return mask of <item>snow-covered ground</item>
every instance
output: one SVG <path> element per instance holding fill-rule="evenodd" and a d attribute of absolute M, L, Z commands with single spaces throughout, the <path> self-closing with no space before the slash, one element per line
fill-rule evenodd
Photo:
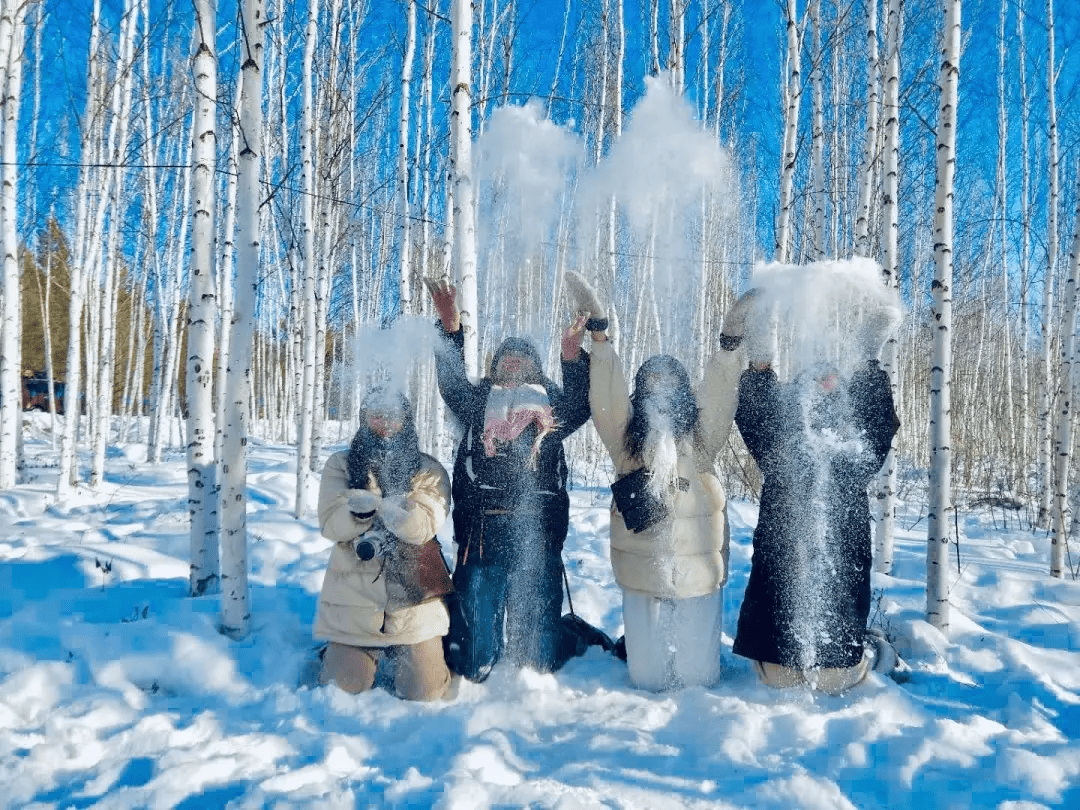
<path fill-rule="evenodd" d="M 595 648 L 554 676 L 498 668 L 485 684 L 463 683 L 455 699 L 431 705 L 407 704 L 380 690 L 354 697 L 333 688 L 296 687 L 314 646 L 309 632 L 329 547 L 312 520 L 293 519 L 294 452 L 254 442 L 250 449 L 250 544 L 253 633 L 238 643 L 217 633 L 217 599 L 185 597 L 187 560 L 186 477 L 182 453 L 150 466 L 140 445 L 110 450 L 107 481 L 96 493 L 81 488 L 62 504 L 55 500 L 55 457 L 39 414 L 33 416 L 26 483 L 0 494 L 0 807 L 443 807 L 672 808 L 676 807 L 839 808 L 1080 807 L 1080 582 L 1048 578 L 1048 540 L 1016 527 L 996 528 L 989 512 L 962 513 L 961 573 L 953 576 L 952 633 L 947 640 L 922 621 L 925 530 L 919 503 L 903 504 L 895 577 L 875 577 L 876 623 L 887 630 L 914 673 L 902 686 L 878 675 L 839 698 L 764 688 L 729 647 L 748 571 L 755 506 L 732 502 L 732 575 L 725 592 L 725 676 L 716 687 L 653 695 L 631 687 L 623 664 Z M 607 560 L 606 489 L 576 487 L 566 557 L 575 609 L 614 636 L 621 632 L 620 597 Z"/>

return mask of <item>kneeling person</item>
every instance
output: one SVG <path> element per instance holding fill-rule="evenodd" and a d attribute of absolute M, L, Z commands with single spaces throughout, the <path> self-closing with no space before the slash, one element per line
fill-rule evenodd
<path fill-rule="evenodd" d="M 318 606 L 313 635 L 329 642 L 324 654 L 320 683 L 333 683 L 353 694 L 370 689 L 381 666 L 394 693 L 405 699 L 434 700 L 444 696 L 451 679 L 444 659 L 442 639 L 449 629 L 449 615 L 441 596 L 449 590 L 449 575 L 434 535 L 450 510 L 450 480 L 440 462 L 420 451 L 410 405 L 406 398 L 377 389 L 366 397 L 361 408 L 361 423 L 348 451 L 333 454 L 324 468 L 319 493 L 319 522 L 323 535 L 334 542 Z"/>

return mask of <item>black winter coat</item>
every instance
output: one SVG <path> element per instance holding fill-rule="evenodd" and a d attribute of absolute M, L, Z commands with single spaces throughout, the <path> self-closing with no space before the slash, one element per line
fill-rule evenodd
<path fill-rule="evenodd" d="M 530 469 L 524 461 L 536 435 L 534 426 L 527 429 L 506 453 L 502 449 L 493 456 L 487 457 L 482 440 L 487 401 L 493 383 L 487 377 L 474 385 L 465 374 L 463 331 L 443 333 L 446 339 L 443 349 L 435 353 L 439 389 L 444 401 L 463 427 L 463 434 L 457 450 L 452 477 L 453 519 L 459 566 L 471 556 L 505 555 L 514 553 L 513 540 L 502 532 L 484 536 L 484 513 L 489 510 L 506 510 L 527 519 L 537 519 L 548 552 L 560 556 L 568 528 L 569 500 L 566 489 L 568 473 L 562 441 L 584 424 L 590 416 L 588 397 L 589 379 L 588 355 L 582 350 L 575 361 L 562 361 L 563 389 L 545 377 L 543 382 L 557 426 L 541 443 L 536 469 Z"/>
<path fill-rule="evenodd" d="M 748 370 L 741 376 L 736 423 L 764 478 L 758 522 L 754 532 L 752 567 L 740 613 L 733 652 L 748 658 L 804 670 L 820 667 L 850 667 L 860 662 L 870 605 L 871 539 L 867 486 L 883 464 L 898 426 L 887 375 L 872 361 L 826 394 L 813 379 L 798 379 L 782 386 L 772 370 Z"/>

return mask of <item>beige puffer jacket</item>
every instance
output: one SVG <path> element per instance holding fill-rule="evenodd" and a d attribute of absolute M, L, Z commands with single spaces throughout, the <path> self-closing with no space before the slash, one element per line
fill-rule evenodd
<path fill-rule="evenodd" d="M 318 507 L 319 521 L 323 536 L 335 542 L 323 582 L 314 628 L 315 638 L 361 647 L 380 647 L 414 644 L 447 634 L 449 623 L 448 613 L 442 599 L 415 606 L 395 608 L 388 604 L 386 576 L 380 576 L 382 562 L 379 557 L 363 562 L 356 555 L 351 542 L 372 527 L 373 519 L 357 520 L 349 510 L 348 497 L 358 491 L 348 488 L 347 452 L 337 452 L 328 459 L 322 474 Z M 399 516 L 393 528 L 399 540 L 419 545 L 431 539 L 445 520 L 449 510 L 451 495 L 449 475 L 437 460 L 422 454 L 422 465 L 407 496 L 407 514 Z M 367 490 L 377 495 L 382 495 L 372 475 Z"/>
<path fill-rule="evenodd" d="M 700 416 L 696 443 L 688 437 L 678 444 L 678 475 L 689 482 L 689 490 L 676 492 L 671 516 L 639 533 L 628 530 L 613 500 L 611 507 L 611 559 L 615 577 L 621 588 L 663 598 L 685 599 L 708 594 L 722 586 L 727 578 L 728 539 L 725 492 L 713 469 L 718 454 L 727 440 L 737 403 L 738 381 L 744 362 L 744 352 L 719 350 L 710 361 L 697 394 Z M 642 468 L 642 463 L 627 454 L 624 435 L 631 416 L 630 394 L 620 359 L 609 342 L 593 342 L 590 352 L 590 403 L 594 424 L 614 463 L 617 479 Z"/>

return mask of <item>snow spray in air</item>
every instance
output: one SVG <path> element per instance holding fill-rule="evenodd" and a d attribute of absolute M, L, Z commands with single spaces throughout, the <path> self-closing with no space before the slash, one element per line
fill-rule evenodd
<path fill-rule="evenodd" d="M 409 388 L 419 363 L 430 363 L 435 350 L 442 347 L 442 340 L 432 321 L 425 317 L 405 315 L 399 317 L 387 326 L 368 323 L 359 325 L 345 353 L 345 357 L 335 366 L 332 382 L 332 404 L 337 403 L 342 411 L 339 418 L 344 422 L 353 422 L 357 417 L 358 406 L 366 391 L 375 386 L 381 387 L 390 395 L 403 394 L 411 398 L 419 421 L 421 408 Z M 422 446 L 426 437 L 421 436 Z"/>
<path fill-rule="evenodd" d="M 637 362 L 654 353 L 669 353 L 687 360 L 696 359 L 702 336 L 695 334 L 708 279 L 735 260 L 737 195 L 734 169 L 727 154 L 694 117 L 692 106 L 672 89 L 665 77 L 646 78 L 646 92 L 630 114 L 621 136 L 595 165 L 587 165 L 585 143 L 579 135 L 546 119 L 538 102 L 494 111 L 475 148 L 478 201 L 479 329 L 482 354 L 490 351 L 507 335 L 529 336 L 551 363 L 557 362 L 557 336 L 567 321 L 567 313 L 559 306 L 561 270 L 575 268 L 594 283 L 603 299 L 612 301 L 618 321 L 643 349 Z M 609 243 L 609 219 L 613 214 L 615 226 Z"/>

